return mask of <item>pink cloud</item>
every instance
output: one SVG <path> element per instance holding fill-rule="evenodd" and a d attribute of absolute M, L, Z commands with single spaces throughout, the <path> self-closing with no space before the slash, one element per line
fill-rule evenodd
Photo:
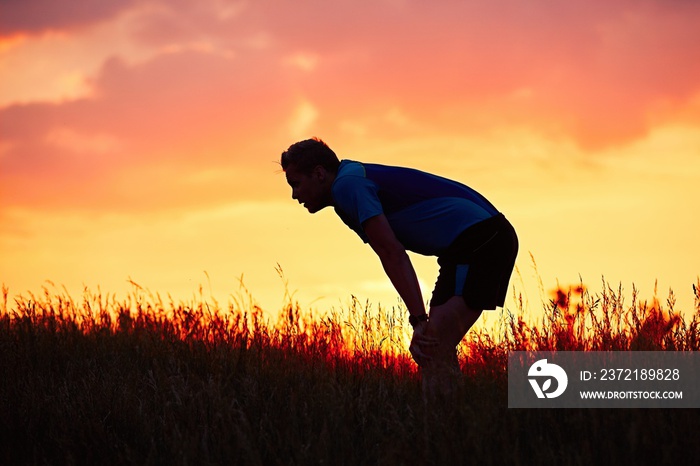
<path fill-rule="evenodd" d="M 68 102 L 15 105 L 0 110 L 4 148 L 0 160 L 3 197 L 13 204 L 128 208 L 140 194 L 152 208 L 188 199 L 209 202 L 229 193 L 260 192 L 249 178 L 226 184 L 222 179 L 205 187 L 184 182 L 193 172 L 267 166 L 288 143 L 286 129 L 295 110 L 303 101 L 314 108 L 314 130 L 333 132 L 346 120 L 398 109 L 411 120 L 446 133 L 488 130 L 506 124 L 529 126 L 539 132 L 572 138 L 581 145 L 594 149 L 640 137 L 651 125 L 650 113 L 662 105 L 669 118 L 700 90 L 700 64 L 695 60 L 700 42 L 700 7 L 693 2 L 571 2 L 527 3 L 507 0 L 475 2 L 320 2 L 251 2 L 231 10 L 222 2 L 161 2 L 158 8 L 144 10 L 127 30 L 134 41 L 153 52 L 150 58 L 137 62 L 125 57 L 108 57 L 91 81 L 92 96 Z M 2 31 L 59 29 L 106 20 L 140 2 L 82 2 L 70 16 L 68 2 L 10 2 Z M 169 176 L 150 187 L 142 185 L 159 168 Z M 167 185 L 169 190 L 184 190 L 177 198 L 155 192 Z M 139 185 L 125 190 L 124 181 L 138 180 Z M 59 4 L 67 9 L 49 16 Z"/>
<path fill-rule="evenodd" d="M 49 30 L 65 30 L 83 26 L 108 19 L 138 3 L 138 0 L 115 0 L 81 1 L 59 0 L 4 0 L 2 7 L 2 21 L 0 21 L 0 37 L 24 32 L 37 33 Z"/>
<path fill-rule="evenodd" d="M 661 101 L 684 102 L 700 90 L 700 62 L 694 60 L 700 40 L 700 5 L 689 2 L 571 2 L 527 3 L 511 0 L 482 2 L 373 2 L 371 7 L 362 2 L 323 4 L 312 2 L 255 5 L 255 14 L 248 10 L 244 19 L 272 32 L 276 46 L 290 55 L 304 53 L 318 57 L 313 70 L 297 83 L 304 94 L 334 113 L 363 113 L 384 105 L 397 105 L 428 124 L 460 131 L 478 130 L 507 123 L 525 125 L 563 137 L 571 137 L 585 147 L 596 149 L 644 135 L 649 127 L 649 112 Z"/>
<path fill-rule="evenodd" d="M 259 196 L 247 180 L 238 180 L 235 174 L 246 175 L 252 166 L 273 172 L 273 167 L 257 158 L 264 154 L 267 161 L 274 159 L 264 132 L 273 130 L 271 125 L 284 123 L 292 106 L 281 81 L 273 79 L 280 64 L 261 62 L 260 57 L 241 54 L 232 59 L 195 51 L 163 54 L 143 64 L 129 65 L 116 57 L 107 61 L 93 83 L 95 91 L 92 97 L 66 103 L 15 105 L 0 110 L 3 138 L 5 143 L 0 180 L 6 205 L 24 206 L 33 205 L 56 208 L 143 209 L 165 207 L 179 203 L 220 202 L 240 195 Z M 199 170 L 209 171 L 216 169 L 234 174 L 218 180 L 218 186 L 186 181 Z"/>

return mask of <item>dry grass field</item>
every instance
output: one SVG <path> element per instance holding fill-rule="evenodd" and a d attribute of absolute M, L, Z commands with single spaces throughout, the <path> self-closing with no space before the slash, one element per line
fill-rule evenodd
<path fill-rule="evenodd" d="M 8 302 L 8 290 L 0 304 L 0 464 L 171 465 L 331 465 L 562 464 L 684 464 L 700 456 L 700 446 L 695 439 L 698 417 L 696 410 L 633 409 L 547 410 L 507 409 L 507 354 L 514 350 L 632 351 L 636 350 L 695 351 L 700 349 L 700 285 L 695 286 L 695 309 L 685 310 L 685 319 L 676 313 L 672 294 L 661 304 L 658 299 L 642 300 L 634 289 L 626 298 L 624 290 L 604 283 L 601 292 L 592 293 L 583 285 L 557 290 L 541 309 L 516 308 L 504 311 L 494 329 L 470 332 L 460 348 L 462 372 L 458 404 L 427 409 L 422 400 L 419 374 L 407 350 L 410 335 L 404 308 L 385 308 L 353 300 L 346 306 L 316 316 L 290 301 L 275 320 L 260 309 L 246 292 L 226 306 L 203 299 L 176 303 L 137 287 L 125 300 L 88 291 L 78 300 L 49 289 Z"/>

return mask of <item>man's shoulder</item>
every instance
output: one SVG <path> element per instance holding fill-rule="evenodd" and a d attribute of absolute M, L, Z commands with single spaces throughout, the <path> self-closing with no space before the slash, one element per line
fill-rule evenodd
<path fill-rule="evenodd" d="M 351 189 L 355 186 L 364 184 L 367 180 L 366 171 L 364 165 L 360 162 L 349 160 L 342 160 L 335 178 L 332 185 L 332 190 L 335 193 Z"/>
<path fill-rule="evenodd" d="M 349 177 L 353 176 L 366 177 L 366 173 L 365 164 L 361 162 L 356 161 L 347 159 L 343 159 L 340 164 L 336 178 L 336 179 L 341 178 Z"/>
<path fill-rule="evenodd" d="M 337 207 L 343 209 L 347 209 L 349 203 L 379 202 L 377 198 L 378 185 L 368 177 L 363 163 L 349 160 L 343 160 L 331 188 L 332 195 Z"/>

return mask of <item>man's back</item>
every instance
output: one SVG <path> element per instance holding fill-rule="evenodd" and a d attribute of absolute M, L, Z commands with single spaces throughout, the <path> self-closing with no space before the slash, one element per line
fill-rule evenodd
<path fill-rule="evenodd" d="M 342 160 L 332 190 L 336 211 L 342 220 L 367 243 L 361 223 L 376 215 L 385 214 L 399 240 L 408 250 L 427 255 L 440 255 L 462 231 L 474 224 L 498 214 L 498 210 L 479 193 L 465 185 L 451 180 L 414 169 L 356 162 L 348 160 Z"/>

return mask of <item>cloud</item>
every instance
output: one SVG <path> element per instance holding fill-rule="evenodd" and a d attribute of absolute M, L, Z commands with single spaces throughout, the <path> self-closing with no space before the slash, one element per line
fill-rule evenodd
<path fill-rule="evenodd" d="M 693 59 L 698 53 L 700 6 L 693 2 L 603 2 L 525 3 L 514 0 L 468 2 L 322 1 L 276 2 L 175 1 L 83 2 L 5 1 L 0 35 L 62 31 L 75 44 L 92 42 L 97 37 L 82 26 L 117 22 L 124 42 L 110 50 L 108 41 L 78 59 L 52 62 L 46 77 L 73 77 L 61 86 L 86 86 L 67 99 L 15 103 L 0 109 L 3 145 L 0 157 L 3 198 L 14 205 L 97 208 L 156 208 L 182 202 L 214 202 L 222 196 L 267 196 L 254 180 L 275 169 L 268 163 L 291 141 L 311 131 L 325 139 L 368 141 L 429 137 L 446 140 L 461 135 L 497 133 L 503 128 L 518 128 L 554 140 L 570 140 L 592 152 L 642 138 L 654 126 L 681 117 L 697 122 L 697 112 L 687 103 L 700 93 L 700 63 Z M 60 57 L 65 43 L 46 35 L 11 43 L 1 54 L 32 52 L 26 60 L 13 62 L 19 82 L 24 69 L 48 56 Z M 41 39 L 42 47 L 30 48 Z"/>
<path fill-rule="evenodd" d="M 128 9 L 140 2 L 136 0 L 102 0 L 94 1 L 46 0 L 3 0 L 2 11 L 3 18 L 0 22 L 0 36 L 8 36 L 19 33 L 38 33 L 50 30 L 63 30 L 76 28 L 112 18 L 120 12 Z"/>
<path fill-rule="evenodd" d="M 285 59 L 285 63 L 298 68 L 304 71 L 312 71 L 317 68 L 318 62 L 318 55 L 309 53 L 301 52 L 297 52 L 290 56 Z"/>
<path fill-rule="evenodd" d="M 317 110 L 309 101 L 302 101 L 296 108 L 289 124 L 291 138 L 300 139 L 308 135 L 309 130 L 317 119 L 319 115 Z"/>
<path fill-rule="evenodd" d="M 53 146 L 79 155 L 87 154 L 91 154 L 96 156 L 114 153 L 120 150 L 121 144 L 118 138 L 106 133 L 100 133 L 87 135 L 78 133 L 71 129 L 58 127 L 50 130 L 46 137 L 46 141 L 49 146 Z"/>
<path fill-rule="evenodd" d="M 616 1 L 593 5 L 586 2 L 568 2 L 564 4 L 525 4 L 515 1 L 479 2 L 371 2 L 310 2 L 251 3 L 226 20 L 199 17 L 196 30 L 207 30 L 220 42 L 241 44 L 242 36 L 263 36 L 265 49 L 299 72 L 277 76 L 288 81 L 295 92 L 315 102 L 325 118 L 343 115 L 344 120 L 355 121 L 399 106 L 410 118 L 447 131 L 483 131 L 504 124 L 529 126 L 557 137 L 572 137 L 585 148 L 596 149 L 644 136 L 650 127 L 649 112 L 661 102 L 682 103 L 699 90 L 700 68 L 692 59 L 700 34 L 695 26 L 700 10 L 690 2 L 680 3 Z M 162 31 L 178 31 L 162 24 L 151 31 L 150 37 L 179 37 Z"/>
<path fill-rule="evenodd" d="M 266 196 L 255 189 L 267 183 L 259 178 L 271 175 L 274 170 L 270 162 L 281 145 L 275 145 L 274 125 L 284 126 L 294 102 L 286 97 L 283 83 L 271 78 L 282 65 L 275 60 L 266 60 L 253 53 L 229 58 L 202 51 L 187 50 L 160 55 L 149 61 L 131 65 L 118 58 L 108 59 L 92 83 L 93 95 L 75 101 L 13 105 L 0 110 L 4 143 L 0 179 L 3 186 L 3 201 L 10 206 L 40 206 L 44 208 L 149 209 L 206 202 L 222 202 L 234 196 Z M 192 181 L 191 175 L 199 171 L 217 170 L 227 176 L 204 182 Z"/>

